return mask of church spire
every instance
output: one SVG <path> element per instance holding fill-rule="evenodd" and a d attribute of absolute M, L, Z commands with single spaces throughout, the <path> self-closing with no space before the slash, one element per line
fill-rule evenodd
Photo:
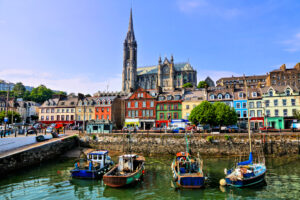
<path fill-rule="evenodd" d="M 132 12 L 132 8 L 131 7 L 130 14 L 129 23 L 127 35 L 126 40 L 129 41 L 135 41 L 135 38 L 133 26 Z"/>

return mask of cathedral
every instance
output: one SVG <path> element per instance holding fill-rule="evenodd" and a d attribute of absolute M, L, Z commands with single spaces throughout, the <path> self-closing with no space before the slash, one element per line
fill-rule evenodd
<path fill-rule="evenodd" d="M 133 24 L 132 13 L 132 9 L 130 12 L 129 25 L 128 30 L 123 46 L 123 62 L 122 85 L 122 91 L 128 93 L 133 91 L 140 87 L 149 90 L 161 89 L 163 91 L 173 91 L 177 88 L 181 88 L 184 84 L 190 82 L 195 88 L 197 84 L 197 72 L 193 68 L 188 62 L 180 63 L 174 63 L 174 57 L 166 58 L 162 61 L 161 57 L 159 57 L 157 65 L 150 66 L 146 67 L 141 67 L 137 68 L 137 44 L 134 33 Z"/>

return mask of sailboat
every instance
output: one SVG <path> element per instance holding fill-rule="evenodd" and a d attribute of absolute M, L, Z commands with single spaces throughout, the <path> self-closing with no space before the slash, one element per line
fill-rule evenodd
<path fill-rule="evenodd" d="M 247 161 L 240 162 L 233 168 L 228 170 L 225 168 L 224 172 L 226 176 L 225 179 L 220 180 L 220 184 L 224 186 L 224 185 L 228 185 L 236 187 L 245 187 L 255 185 L 260 183 L 264 181 L 265 179 L 266 169 L 265 160 L 263 159 L 257 162 L 253 162 L 253 156 L 251 142 L 250 121 L 249 116 L 248 119 L 248 126 L 249 142 L 250 148 L 249 157 Z M 248 105 L 248 94 L 247 90 L 246 81 L 243 82 L 245 82 L 246 92 L 247 105 Z M 249 107 L 247 106 L 248 108 L 248 117 L 249 115 Z"/>
<path fill-rule="evenodd" d="M 186 139 L 186 152 L 178 152 L 171 165 L 171 167 L 173 175 L 172 183 L 175 188 L 192 189 L 196 188 L 200 188 L 204 186 L 204 182 L 205 178 L 202 170 L 203 166 L 203 160 L 200 159 L 199 154 L 198 157 L 191 156 L 189 152 L 187 135 L 185 135 Z"/>

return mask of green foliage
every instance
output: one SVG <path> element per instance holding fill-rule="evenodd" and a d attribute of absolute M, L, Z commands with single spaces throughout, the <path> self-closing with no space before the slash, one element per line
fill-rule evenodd
<path fill-rule="evenodd" d="M 92 139 L 95 140 L 97 139 L 96 135 L 92 135 Z"/>
<path fill-rule="evenodd" d="M 191 112 L 189 119 L 193 124 L 198 125 L 198 124 L 205 125 L 209 125 L 213 126 L 220 125 L 218 126 L 227 125 L 232 125 L 237 123 L 237 119 L 238 119 L 237 115 L 234 109 L 227 105 L 223 103 L 217 102 L 213 104 L 207 101 L 203 101 L 200 105 L 196 106 Z"/>
<path fill-rule="evenodd" d="M 208 84 L 204 81 L 200 81 L 198 84 L 197 88 L 207 88 L 208 86 Z"/>
<path fill-rule="evenodd" d="M 91 95 L 90 94 L 86 94 L 85 97 L 91 97 Z"/>
<path fill-rule="evenodd" d="M 54 93 L 51 89 L 49 89 L 45 86 L 43 85 L 42 85 L 38 86 L 39 87 L 33 89 L 29 97 L 30 97 L 31 100 L 39 103 L 42 103 L 47 100 L 51 98 Z"/>
<path fill-rule="evenodd" d="M 19 98 L 23 98 L 24 94 L 26 91 L 26 89 L 24 85 L 20 82 L 19 82 L 17 83 L 16 83 L 13 89 L 13 91 L 15 95 L 15 97 Z"/>
<path fill-rule="evenodd" d="M 194 86 L 189 82 L 187 83 L 186 83 L 181 87 L 186 88 L 192 88 Z"/>
<path fill-rule="evenodd" d="M 215 116 L 216 114 L 215 123 L 217 125 L 222 126 L 226 125 L 225 126 L 236 124 L 238 119 L 237 115 L 234 109 L 224 103 L 218 102 L 217 102 L 213 104 L 215 108 Z"/>
<path fill-rule="evenodd" d="M 8 122 L 10 124 L 13 116 L 14 123 L 15 122 L 21 122 L 21 118 L 20 114 L 14 111 L 9 111 L 7 112 Z M 4 121 L 5 115 L 5 111 L 1 111 L 3 112 L 0 112 L 0 123 L 3 123 Z"/>
<path fill-rule="evenodd" d="M 300 111 L 298 110 L 297 110 L 293 113 L 293 117 L 298 120 L 300 120 Z"/>
<path fill-rule="evenodd" d="M 226 141 L 227 139 L 227 141 L 232 139 L 232 137 L 228 135 L 224 135 L 225 139 Z"/>
<path fill-rule="evenodd" d="M 215 125 L 215 107 L 211 103 L 207 101 L 203 101 L 200 105 L 196 106 L 191 112 L 191 113 L 189 117 L 189 121 L 196 125 L 200 124 L 203 125 Z"/>
<path fill-rule="evenodd" d="M 212 143 L 215 138 L 212 136 L 207 136 L 206 138 L 206 142 L 207 141 Z"/>
<path fill-rule="evenodd" d="M 54 94 L 59 95 L 67 95 L 67 93 L 62 91 L 58 91 L 60 92 L 54 92 Z"/>

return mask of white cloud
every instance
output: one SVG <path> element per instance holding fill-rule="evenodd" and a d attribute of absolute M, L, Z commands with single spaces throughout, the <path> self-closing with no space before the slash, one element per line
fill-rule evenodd
<path fill-rule="evenodd" d="M 289 46 L 283 50 L 290 52 L 295 52 L 300 51 L 300 32 L 296 34 L 291 38 L 293 39 L 286 40 L 282 42 L 284 45 Z"/>
<path fill-rule="evenodd" d="M 202 80 L 205 80 L 208 76 L 215 82 L 219 79 L 223 77 L 240 76 L 242 76 L 242 74 L 239 74 L 235 72 L 227 71 L 208 70 L 198 70 L 197 73 L 197 78 L 198 82 Z"/>
<path fill-rule="evenodd" d="M 212 5 L 211 1 L 203 0 L 177 0 L 177 6 L 180 11 L 187 14 L 194 13 L 196 13 L 204 15 L 214 16 L 221 17 L 226 19 L 230 19 L 238 16 L 242 14 L 241 10 L 236 8 L 227 8 L 222 6 L 218 6 L 216 3 Z"/>
<path fill-rule="evenodd" d="M 93 94 L 98 91 L 106 91 L 107 89 L 110 91 L 120 91 L 121 87 L 121 81 L 122 77 L 119 74 L 106 80 L 91 80 L 87 74 L 75 75 L 68 74 L 67 76 L 59 76 L 53 73 L 40 72 L 32 70 L 16 69 L 8 69 L 6 70 L 0 70 L 0 75 L 1 79 L 7 80 L 7 81 L 16 83 L 17 82 L 21 82 L 25 85 L 32 86 L 36 87 L 42 84 L 54 90 L 58 90 L 77 93 L 79 92 L 84 94 L 88 93 Z"/>

